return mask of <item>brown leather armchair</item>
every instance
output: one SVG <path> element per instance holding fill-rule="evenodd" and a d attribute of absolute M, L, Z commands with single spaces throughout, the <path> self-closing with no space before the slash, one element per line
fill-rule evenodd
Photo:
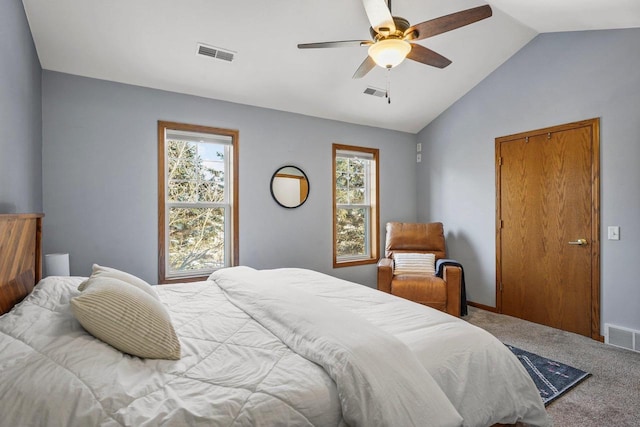
<path fill-rule="evenodd" d="M 441 279 L 435 275 L 415 274 L 417 273 L 393 275 L 394 263 L 394 253 L 435 253 L 436 260 L 446 258 L 444 231 L 442 223 L 409 223 L 389 222 L 386 226 L 386 239 L 385 258 L 380 259 L 378 266 L 378 289 L 382 291 L 426 305 L 459 317 L 461 315 L 462 269 L 458 266 L 445 265 Z"/>

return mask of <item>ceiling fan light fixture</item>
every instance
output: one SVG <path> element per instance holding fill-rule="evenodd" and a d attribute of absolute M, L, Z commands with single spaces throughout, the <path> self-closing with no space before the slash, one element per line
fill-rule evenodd
<path fill-rule="evenodd" d="M 369 56 L 373 59 L 376 64 L 384 68 L 392 68 L 400 64 L 404 60 L 411 50 L 411 44 L 401 39 L 385 39 L 377 42 L 369 47 L 368 52 Z"/>

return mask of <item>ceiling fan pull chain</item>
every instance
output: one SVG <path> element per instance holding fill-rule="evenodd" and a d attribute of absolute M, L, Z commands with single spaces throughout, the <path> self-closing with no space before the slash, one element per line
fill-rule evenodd
<path fill-rule="evenodd" d="M 387 68 L 387 77 L 386 92 L 385 96 L 387 99 L 389 104 L 391 103 L 390 88 L 391 72 L 391 68 Z"/>

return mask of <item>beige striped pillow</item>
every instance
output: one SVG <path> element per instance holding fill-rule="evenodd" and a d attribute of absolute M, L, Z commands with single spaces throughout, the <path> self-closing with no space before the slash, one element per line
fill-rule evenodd
<path fill-rule="evenodd" d="M 100 277 L 92 279 L 91 285 L 80 295 L 71 299 L 71 309 L 75 317 L 86 330 L 95 337 L 123 352 L 144 358 L 179 360 L 181 353 L 180 342 L 177 337 L 168 312 L 161 302 L 136 287 L 117 279 Z"/>
<path fill-rule="evenodd" d="M 394 270 L 394 275 L 411 274 L 420 274 L 435 275 L 435 255 L 430 253 L 394 253 L 393 256 L 395 265 Z"/>
<path fill-rule="evenodd" d="M 86 280 L 81 283 L 78 288 L 79 291 L 83 291 L 92 284 L 95 278 L 114 278 L 134 286 L 150 295 L 158 300 L 157 294 L 151 285 L 145 281 L 131 274 L 113 268 L 97 265 L 99 264 L 93 264 L 92 269 L 92 275 Z"/>

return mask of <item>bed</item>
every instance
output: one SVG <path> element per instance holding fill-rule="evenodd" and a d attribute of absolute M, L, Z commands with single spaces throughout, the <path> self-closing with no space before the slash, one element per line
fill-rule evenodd
<path fill-rule="evenodd" d="M 366 287 L 305 269 L 255 270 L 246 266 L 218 270 L 206 281 L 153 287 L 170 316 L 182 349 L 179 360 L 144 359 L 123 353 L 89 334 L 78 322 L 69 308 L 72 299 L 82 294 L 77 288 L 86 278 L 57 276 L 40 280 L 40 215 L 0 215 L 0 303 L 6 312 L 0 319 L 0 425 L 207 426 L 410 426 L 489 426 L 497 424 L 551 425 L 537 390 L 519 361 L 494 336 L 455 317 Z"/>

